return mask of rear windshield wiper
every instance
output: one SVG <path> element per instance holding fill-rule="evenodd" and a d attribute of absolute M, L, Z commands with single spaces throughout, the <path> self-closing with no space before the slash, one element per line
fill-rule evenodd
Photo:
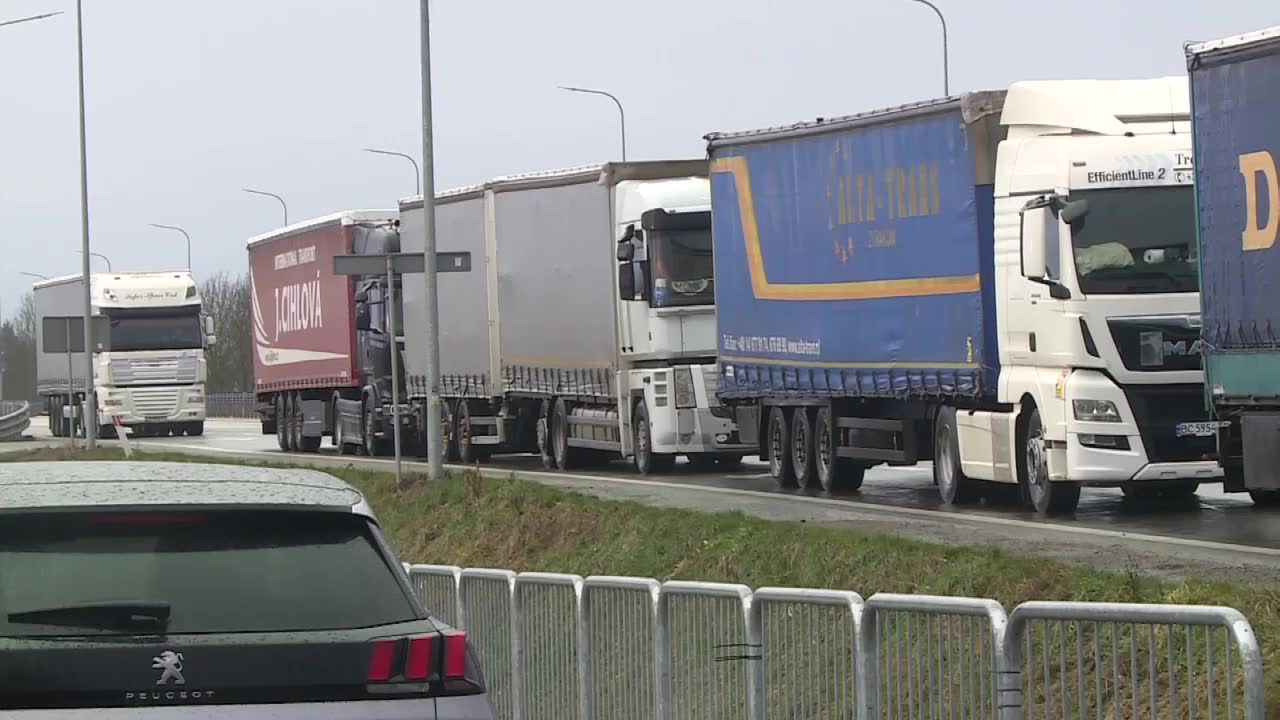
<path fill-rule="evenodd" d="M 171 611 L 170 603 L 163 601 L 110 601 L 49 607 L 9 613 L 7 619 L 10 624 L 41 624 L 109 629 L 163 628 L 167 626 Z"/>

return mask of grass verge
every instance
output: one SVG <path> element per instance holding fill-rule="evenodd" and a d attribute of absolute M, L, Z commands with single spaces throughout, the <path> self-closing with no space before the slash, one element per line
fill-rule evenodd
<path fill-rule="evenodd" d="M 1203 582 L 1167 584 L 1145 578 L 1138 567 L 1126 574 L 1103 573 L 1036 558 L 1023 558 L 992 548 L 948 547 L 842 530 L 760 520 L 737 513 L 707 514 L 589 498 L 516 479 L 496 480 L 470 474 L 397 492 L 390 474 L 351 468 L 329 471 L 364 491 L 403 558 L 409 562 L 538 571 L 733 582 L 755 587 L 772 586 L 851 589 L 867 597 L 877 592 L 949 595 L 993 598 L 1009 608 L 1027 600 L 1060 600 L 1225 605 L 1238 609 L 1249 618 L 1263 646 L 1271 717 L 1280 714 L 1280 592 Z M 106 448 L 91 455 L 44 447 L 3 457 L 10 460 L 121 459 L 120 451 Z M 189 462 L 216 462 L 205 457 L 146 453 L 144 459 Z"/>

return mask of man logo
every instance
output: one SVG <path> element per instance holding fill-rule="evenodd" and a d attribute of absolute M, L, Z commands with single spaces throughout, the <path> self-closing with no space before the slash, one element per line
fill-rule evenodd
<path fill-rule="evenodd" d="M 1200 355 L 1202 344 L 1200 340 L 1193 341 L 1190 345 L 1185 341 L 1172 342 L 1167 340 L 1163 342 L 1163 352 L 1164 356 L 1183 356 Z"/>
<path fill-rule="evenodd" d="M 153 657 L 152 669 L 162 669 L 161 677 L 157 680 L 156 685 L 163 685 L 171 681 L 176 685 L 185 685 L 185 679 L 182 672 L 183 666 L 183 654 L 170 651 L 164 651 L 158 656 Z"/>

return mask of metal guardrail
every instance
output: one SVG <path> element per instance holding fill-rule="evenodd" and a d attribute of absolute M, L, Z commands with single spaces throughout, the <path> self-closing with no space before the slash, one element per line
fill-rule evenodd
<path fill-rule="evenodd" d="M 26 401 L 0 401 L 0 441 L 16 440 L 20 438 L 30 425 L 30 404 Z"/>
<path fill-rule="evenodd" d="M 206 395 L 206 413 L 209 418 L 230 418 L 257 419 L 257 401 L 254 393 L 244 392 L 217 392 Z"/>
<path fill-rule="evenodd" d="M 996 601 L 970 598 L 879 594 L 864 601 L 854 592 L 767 587 L 753 592 L 746 586 L 614 577 L 590 577 L 411 565 L 411 583 L 433 615 L 445 622 L 452 612 L 475 646 L 499 718 L 505 720 L 726 718 L 756 720 L 877 720 L 899 718 L 1025 720 L 1146 718 L 1263 720 L 1266 700 L 1260 648 L 1247 618 L 1224 607 L 1031 602 L 1008 614 Z"/>

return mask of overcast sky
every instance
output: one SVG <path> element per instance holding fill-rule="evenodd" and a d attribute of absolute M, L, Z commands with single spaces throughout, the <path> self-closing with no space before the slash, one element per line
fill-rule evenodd
<path fill-rule="evenodd" d="M 370 145 L 421 155 L 417 0 L 84 0 L 91 242 L 119 270 L 171 269 L 186 265 L 182 236 L 147 227 L 153 222 L 184 226 L 193 236 L 196 274 L 245 270 L 244 239 L 280 225 L 282 212 L 274 200 L 243 194 L 245 185 L 284 195 L 293 221 L 353 207 L 390 207 L 415 188 L 408 162 L 359 152 Z M 437 187 L 443 189 L 506 174 L 611 160 L 618 155 L 617 114 L 608 99 L 558 92 L 558 83 L 598 87 L 617 93 L 628 110 L 628 148 L 631 159 L 703 156 L 702 134 L 857 112 L 942 95 L 940 29 L 930 9 L 907 0 L 438 0 L 432 8 Z M 949 17 L 952 91 L 999 88 L 1019 79 L 1150 77 L 1184 73 L 1182 42 L 1211 39 L 1280 23 L 1277 0 L 1076 0 L 1060 4 L 1005 0 L 935 0 Z M 62 9 L 66 15 L 0 30 L 0 295 L 6 315 L 31 282 L 18 271 L 55 275 L 80 271 L 74 0 L 0 0 L 0 20 Z"/>

